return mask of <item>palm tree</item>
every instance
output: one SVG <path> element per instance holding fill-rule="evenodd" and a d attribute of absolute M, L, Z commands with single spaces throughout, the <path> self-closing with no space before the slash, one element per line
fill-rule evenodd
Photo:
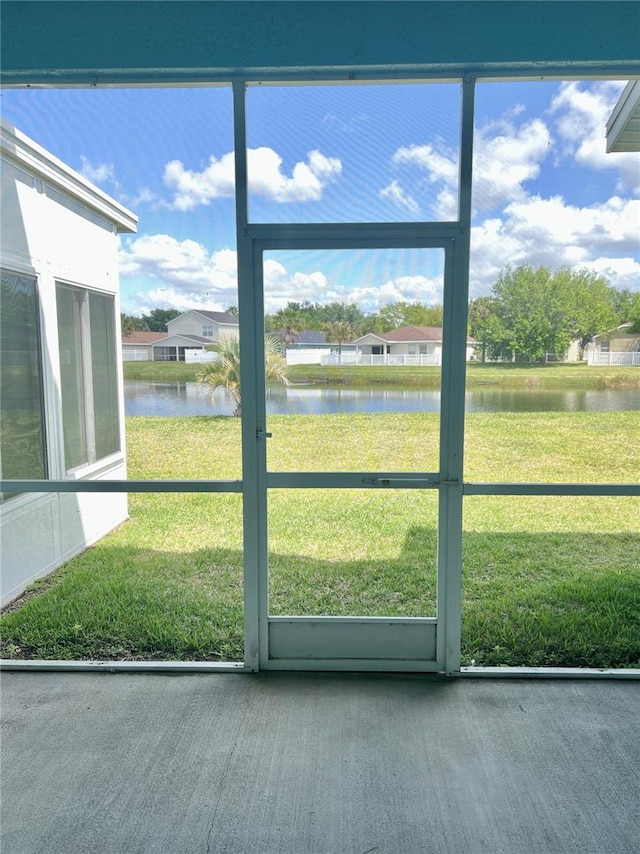
<path fill-rule="evenodd" d="M 352 340 L 356 335 L 356 331 L 353 325 L 349 321 L 339 320 L 322 324 L 330 343 L 335 341 L 338 345 L 338 364 L 341 364 L 342 348 L 343 342 Z"/>
<path fill-rule="evenodd" d="M 137 331 L 148 331 L 149 328 L 146 322 L 141 318 L 123 313 L 121 313 L 121 327 L 122 335 L 125 336 Z"/>
<path fill-rule="evenodd" d="M 216 354 L 215 358 L 204 366 L 197 376 L 198 384 L 210 386 L 212 395 L 217 387 L 224 387 L 232 398 L 235 404 L 233 415 L 237 417 L 241 415 L 241 382 L 240 359 L 240 343 L 238 337 L 228 336 L 211 345 L 207 345 L 205 349 Z M 289 385 L 286 362 L 281 350 L 281 345 L 277 338 L 271 335 L 266 335 L 264 341 L 266 380 Z"/>
<path fill-rule="evenodd" d="M 273 319 L 279 334 L 285 346 L 289 346 L 298 339 L 301 325 L 301 320 L 299 311 L 290 305 L 280 310 L 275 314 Z"/>

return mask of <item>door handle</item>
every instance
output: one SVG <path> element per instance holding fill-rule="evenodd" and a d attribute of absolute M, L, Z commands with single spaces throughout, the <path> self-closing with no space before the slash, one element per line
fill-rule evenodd
<path fill-rule="evenodd" d="M 426 478 L 414 477 L 383 477 L 379 478 L 364 479 L 363 482 L 377 487 L 416 488 L 435 488 L 439 486 L 441 482 L 437 480 L 431 480 Z"/>

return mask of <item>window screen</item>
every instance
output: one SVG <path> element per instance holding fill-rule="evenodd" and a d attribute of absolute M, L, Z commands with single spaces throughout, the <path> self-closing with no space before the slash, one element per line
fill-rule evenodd
<path fill-rule="evenodd" d="M 3 270 L 1 276 L 0 353 L 1 385 L 0 389 L 1 403 L 0 458 L 2 476 L 6 478 L 25 478 L 42 479 L 47 477 L 40 342 L 38 316 L 37 283 L 34 277 Z"/>
<path fill-rule="evenodd" d="M 82 288 L 57 284 L 58 323 L 65 460 L 66 471 L 95 462 L 120 450 L 116 363 L 114 305 L 114 297 Z"/>

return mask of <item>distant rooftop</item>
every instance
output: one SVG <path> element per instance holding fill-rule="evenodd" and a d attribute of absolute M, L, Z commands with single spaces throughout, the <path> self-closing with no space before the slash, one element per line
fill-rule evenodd
<path fill-rule="evenodd" d="M 123 344 L 150 344 L 162 338 L 168 337 L 166 332 L 140 331 L 136 331 L 128 334 L 123 334 L 122 338 Z"/>
<path fill-rule="evenodd" d="M 226 312 L 212 311 L 200 309 L 191 309 L 183 313 L 167 323 L 171 323 L 185 315 L 193 312 L 201 315 L 220 324 L 225 324 L 238 325 L 239 321 L 238 317 L 232 314 Z"/>
<path fill-rule="evenodd" d="M 383 339 L 392 342 L 437 341 L 442 341 L 443 331 L 441 327 L 436 327 L 409 325 L 384 333 L 374 333 Z"/>

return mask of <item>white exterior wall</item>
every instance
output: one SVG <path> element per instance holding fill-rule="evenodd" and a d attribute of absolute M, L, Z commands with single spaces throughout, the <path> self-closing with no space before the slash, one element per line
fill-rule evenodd
<path fill-rule="evenodd" d="M 640 351 L 640 335 L 622 334 L 617 332 L 610 335 L 609 342 L 609 350 L 612 352 L 630 352 L 632 353 Z M 596 342 L 596 348 L 600 350 L 601 341 L 598 339 Z"/>
<path fill-rule="evenodd" d="M 36 277 L 40 317 L 48 478 L 65 479 L 56 298 L 56 281 L 97 290 L 114 295 L 116 318 L 116 365 L 122 359 L 119 329 L 120 306 L 118 296 L 118 231 L 135 231 L 136 217 L 10 126 L 2 125 L 2 268 Z M 10 498 L 0 505 L 0 556 L 2 567 L 0 591 L 2 605 L 19 595 L 29 583 L 43 576 L 97 540 L 128 517 L 127 494 L 26 493 Z M 121 451 L 75 473 L 74 478 L 109 479 L 126 478 L 122 374 L 118 375 L 118 396 Z"/>

